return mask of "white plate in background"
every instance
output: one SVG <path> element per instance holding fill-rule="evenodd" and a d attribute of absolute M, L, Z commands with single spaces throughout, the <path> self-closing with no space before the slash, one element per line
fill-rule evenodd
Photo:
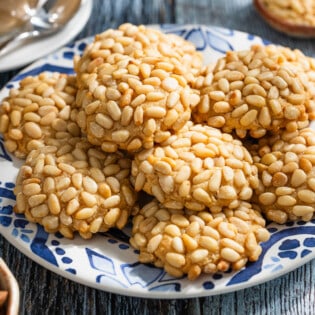
<path fill-rule="evenodd" d="M 16 69 L 24 66 L 38 59 L 47 55 L 70 42 L 83 28 L 86 24 L 91 14 L 92 10 L 93 0 L 83 0 L 78 11 L 70 21 L 66 25 L 64 28 L 55 34 L 47 37 L 35 39 L 23 44 L 13 51 L 1 57 L 0 58 L 0 72 L 3 72 Z"/>

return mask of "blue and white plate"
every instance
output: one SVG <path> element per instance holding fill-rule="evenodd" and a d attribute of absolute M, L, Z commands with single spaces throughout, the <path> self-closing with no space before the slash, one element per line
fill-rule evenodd
<path fill-rule="evenodd" d="M 139 263 L 137 259 L 137 253 L 128 243 L 129 228 L 119 231 L 113 231 L 104 235 L 98 235 L 91 240 L 84 240 L 77 236 L 74 240 L 67 240 L 59 234 L 47 234 L 41 226 L 29 222 L 21 215 L 17 215 L 12 212 L 15 201 L 13 189 L 18 170 L 22 162 L 14 158 L 5 151 L 2 139 L 0 140 L 0 232 L 10 243 L 33 260 L 56 273 L 79 283 L 102 290 L 124 295 L 154 298 L 184 298 L 205 296 L 224 293 L 246 288 L 273 279 L 290 271 L 304 264 L 315 257 L 315 220 L 307 223 L 303 222 L 290 223 L 282 226 L 273 224 L 268 227 L 271 233 L 271 239 L 262 245 L 263 251 L 258 261 L 237 272 L 218 273 L 211 275 L 205 275 L 192 282 L 186 278 L 176 279 L 164 273 L 163 270 Z M 264 40 L 252 35 L 227 29 L 197 25 L 176 26 L 172 25 L 159 26 L 165 33 L 175 33 L 193 42 L 200 51 L 204 53 L 206 62 L 213 62 L 228 50 L 240 50 L 248 48 L 253 44 L 266 44 Z M 16 87 L 21 79 L 28 75 L 35 75 L 43 71 L 55 71 L 67 73 L 73 73 L 72 64 L 73 55 L 82 53 L 84 48 L 92 39 L 88 38 L 66 47 L 28 67 L 9 82 L 0 94 L 0 99 L 6 96 L 10 88 Z"/>

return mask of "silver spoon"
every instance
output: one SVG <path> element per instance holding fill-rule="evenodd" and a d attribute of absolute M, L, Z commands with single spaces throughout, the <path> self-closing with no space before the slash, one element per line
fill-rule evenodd
<path fill-rule="evenodd" d="M 0 29 L 0 48 L 20 33 L 25 31 L 26 26 L 30 21 L 31 17 L 35 15 L 42 7 L 48 0 L 16 0 L 4 1 L 0 0 L 0 22 L 1 20 Z"/>
<path fill-rule="evenodd" d="M 32 13 L 34 3 L 31 3 L 27 0 L 17 0 L 13 1 L 0 1 L 0 18 L 1 22 L 0 27 L 0 37 L 10 33 L 16 29 L 21 28 L 25 23 L 29 21 Z"/>
<path fill-rule="evenodd" d="M 55 33 L 63 28 L 71 19 L 79 9 L 81 4 L 81 0 L 47 0 L 37 11 L 24 26 L 22 32 L 17 35 L 14 39 L 10 38 L 10 39 L 0 44 L 0 57 L 6 54 L 15 49 L 25 41 L 30 39 L 37 38 L 50 35 Z"/>

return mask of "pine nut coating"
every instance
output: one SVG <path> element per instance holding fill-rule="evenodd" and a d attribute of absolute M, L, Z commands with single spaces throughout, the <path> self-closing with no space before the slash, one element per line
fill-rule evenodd
<path fill-rule="evenodd" d="M 269 220 L 282 224 L 288 221 L 292 221 L 301 220 L 308 221 L 313 218 L 315 206 L 315 186 L 313 185 L 315 170 L 314 165 L 315 161 L 310 153 L 315 151 L 313 140 L 315 135 L 314 129 L 307 128 L 291 133 L 285 131 L 277 135 L 266 138 L 261 138 L 257 145 L 250 145 L 248 148 L 252 155 L 258 170 L 259 181 L 260 183 L 254 193 L 253 201 L 257 203 Z"/>
<path fill-rule="evenodd" d="M 81 58 L 76 61 L 75 66 L 79 88 L 79 92 L 76 99 L 78 110 L 77 122 L 87 135 L 89 141 L 96 145 L 101 145 L 104 151 L 112 152 L 113 148 L 107 144 L 112 144 L 121 149 L 133 152 L 153 147 L 154 143 L 162 141 L 172 133 L 178 130 L 190 119 L 192 107 L 196 106 L 199 101 L 199 91 L 191 88 L 189 83 L 194 80 L 201 67 L 201 57 L 192 44 L 174 35 L 166 35 L 159 31 L 140 26 L 134 26 L 130 24 L 122 24 L 117 31 L 111 29 L 97 35 L 92 43 L 85 50 Z M 107 49 L 112 53 L 101 58 L 98 53 L 104 49 L 103 44 L 110 42 L 119 44 L 120 49 L 116 50 L 114 44 Z M 121 38 L 128 39 L 125 46 L 120 44 Z M 165 131 L 162 136 L 161 130 Z"/>
<path fill-rule="evenodd" d="M 223 209 L 221 213 L 211 214 L 208 210 L 196 212 L 185 209 L 179 210 L 168 209 L 158 203 L 156 199 L 142 207 L 138 213 L 133 219 L 133 227 L 130 242 L 132 246 L 140 251 L 139 258 L 140 262 L 153 264 L 159 267 L 164 267 L 165 271 L 173 276 L 178 277 L 187 274 L 190 280 L 196 279 L 203 273 L 214 273 L 230 267 L 237 270 L 243 267 L 247 262 L 257 260 L 258 256 L 254 254 L 261 251 L 260 243 L 268 240 L 269 232 L 264 228 L 265 222 L 259 212 L 252 209 L 249 203 L 243 201 L 235 210 Z M 170 216 L 160 217 L 160 212 L 167 212 Z M 175 225 L 171 222 L 175 222 L 181 225 Z M 218 229 L 218 220 L 221 224 Z M 242 217 L 246 217 L 245 221 Z"/>
<path fill-rule="evenodd" d="M 152 149 L 145 150 L 136 155 L 132 163 L 132 174 L 136 183 L 135 190 L 142 190 L 154 196 L 164 205 L 169 208 L 179 209 L 185 207 L 191 210 L 199 211 L 207 208 L 211 209 L 224 206 L 228 207 L 243 200 L 250 200 L 253 188 L 257 188 L 258 183 L 257 170 L 248 152 L 242 144 L 230 135 L 224 134 L 219 130 L 206 126 L 194 125 L 190 121 L 184 128 L 171 138 Z"/>
<path fill-rule="evenodd" d="M 19 88 L 11 90 L 9 95 L 2 102 L 0 109 L 0 119 L 1 131 L 4 136 L 4 143 L 8 151 L 15 154 L 19 158 L 25 158 L 28 153 L 35 148 L 39 148 L 48 143 L 50 138 L 55 138 L 58 131 L 66 131 L 67 138 L 81 136 L 81 131 L 75 124 L 71 124 L 70 114 L 76 94 L 76 80 L 74 76 L 68 76 L 64 74 L 43 72 L 37 76 L 24 78 L 20 83 Z M 53 94 L 46 96 L 48 90 L 52 90 Z"/>
<path fill-rule="evenodd" d="M 47 232 L 60 231 L 65 237 L 72 238 L 77 231 L 84 238 L 91 238 L 94 233 L 103 232 L 113 227 L 123 228 L 137 200 L 137 196 L 132 187 L 129 178 L 131 162 L 121 152 L 111 153 L 105 153 L 94 147 L 83 138 L 71 138 L 66 144 L 62 141 L 54 141 L 55 146 L 47 146 L 41 149 L 33 150 L 28 154 L 25 163 L 20 170 L 14 192 L 18 199 L 14 210 L 18 213 L 24 213 L 28 220 L 42 224 Z M 70 147 L 70 152 L 64 155 L 59 153 L 65 145 Z"/>
<path fill-rule="evenodd" d="M 271 45 L 267 46 L 256 46 L 246 51 L 228 51 L 225 56 L 217 61 L 214 69 L 205 68 L 200 80 L 202 82 L 202 76 L 206 77 L 209 70 L 213 75 L 213 80 L 200 87 L 201 101 L 193 110 L 193 120 L 197 123 L 205 123 L 210 126 L 220 128 L 225 132 L 229 133 L 233 131 L 241 138 L 248 136 L 259 138 L 265 136 L 268 130 L 276 134 L 279 130 L 292 128 L 294 123 L 295 129 L 301 129 L 300 125 L 308 125 L 310 119 L 314 119 L 314 88 L 311 87 L 313 83 L 314 64 L 311 59 L 305 56 L 300 51 L 293 51 L 288 48 Z M 235 86 L 236 73 L 240 84 Z"/>

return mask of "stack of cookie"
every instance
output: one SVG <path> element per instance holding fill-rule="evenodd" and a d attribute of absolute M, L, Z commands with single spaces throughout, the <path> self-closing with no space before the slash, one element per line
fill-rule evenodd
<path fill-rule="evenodd" d="M 313 130 L 307 129 L 314 116 L 314 62 L 300 52 L 274 46 L 254 47 L 246 51 L 228 52 L 214 65 L 203 66 L 201 56 L 192 44 L 175 35 L 167 35 L 147 27 L 124 24 L 116 30 L 109 30 L 97 35 L 81 56 L 74 57 L 75 76 L 45 73 L 21 80 L 19 89 L 12 90 L 0 108 L 0 124 L 7 150 L 26 160 L 17 177 L 15 192 L 17 199 L 15 211 L 26 215 L 29 220 L 43 225 L 48 232 L 59 232 L 71 239 L 77 231 L 83 238 L 91 238 L 93 234 L 116 227 L 122 230 L 131 216 L 133 225 L 130 244 L 139 251 L 139 261 L 163 268 L 173 276 L 179 277 L 185 274 L 193 281 L 201 274 L 243 268 L 247 262 L 257 260 L 262 250 L 260 243 L 269 239 L 265 218 L 280 223 L 295 219 L 311 220 L 315 203 L 315 188 L 313 174 Z M 150 201 L 144 203 L 142 193 L 150 195 Z"/>

